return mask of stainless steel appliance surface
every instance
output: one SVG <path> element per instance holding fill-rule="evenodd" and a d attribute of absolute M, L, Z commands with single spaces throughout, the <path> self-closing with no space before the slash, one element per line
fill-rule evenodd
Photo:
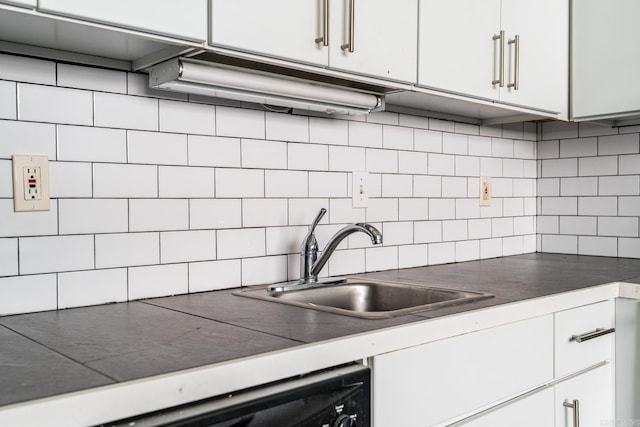
<path fill-rule="evenodd" d="M 266 385 L 211 399 L 105 424 L 107 426 L 132 426 L 141 427 L 162 426 L 259 427 L 370 427 L 370 368 L 357 364 L 350 364 L 280 381 Z"/>

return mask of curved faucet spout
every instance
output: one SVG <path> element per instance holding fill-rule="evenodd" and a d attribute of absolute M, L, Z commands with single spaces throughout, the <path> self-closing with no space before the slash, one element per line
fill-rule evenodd
<path fill-rule="evenodd" d="M 309 280 L 316 281 L 319 273 L 342 240 L 352 233 L 358 232 L 362 232 L 368 235 L 374 245 L 382 244 L 382 235 L 380 231 L 370 224 L 364 223 L 358 223 L 356 224 L 351 224 L 346 226 L 339 231 L 331 238 L 315 263 L 311 267 Z"/>

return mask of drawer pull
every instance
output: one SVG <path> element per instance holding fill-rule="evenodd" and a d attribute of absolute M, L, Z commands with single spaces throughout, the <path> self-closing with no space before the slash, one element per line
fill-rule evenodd
<path fill-rule="evenodd" d="M 579 343 L 599 337 L 605 335 L 615 332 L 615 328 L 604 329 L 602 328 L 598 328 L 594 331 L 579 335 L 573 335 L 569 341 L 575 341 Z"/>
<path fill-rule="evenodd" d="M 571 408 L 573 413 L 573 421 L 574 427 L 579 427 L 579 401 L 576 399 L 571 402 L 566 402 L 566 400 L 563 404 L 564 407 Z"/>

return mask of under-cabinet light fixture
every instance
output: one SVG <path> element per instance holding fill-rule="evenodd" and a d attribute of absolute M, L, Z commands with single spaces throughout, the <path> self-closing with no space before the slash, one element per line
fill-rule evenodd
<path fill-rule="evenodd" d="M 334 114 L 366 114 L 381 107 L 384 99 L 379 95 L 360 92 L 354 90 L 268 73 L 259 73 L 198 60 L 183 58 L 175 58 L 152 67 L 149 78 L 149 87 L 153 89 L 163 89 L 267 105 L 271 105 Z"/>

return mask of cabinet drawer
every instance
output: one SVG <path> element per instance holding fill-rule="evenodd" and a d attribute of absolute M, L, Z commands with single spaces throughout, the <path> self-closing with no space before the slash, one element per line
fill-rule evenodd
<path fill-rule="evenodd" d="M 555 318 L 555 377 L 560 377 L 580 370 L 612 358 L 612 353 L 614 342 L 614 333 L 599 334 L 599 333 L 589 334 L 601 329 L 606 333 L 614 327 L 615 317 L 614 302 L 610 300 L 556 313 Z M 586 338 L 582 342 L 572 337 L 579 336 Z"/>

